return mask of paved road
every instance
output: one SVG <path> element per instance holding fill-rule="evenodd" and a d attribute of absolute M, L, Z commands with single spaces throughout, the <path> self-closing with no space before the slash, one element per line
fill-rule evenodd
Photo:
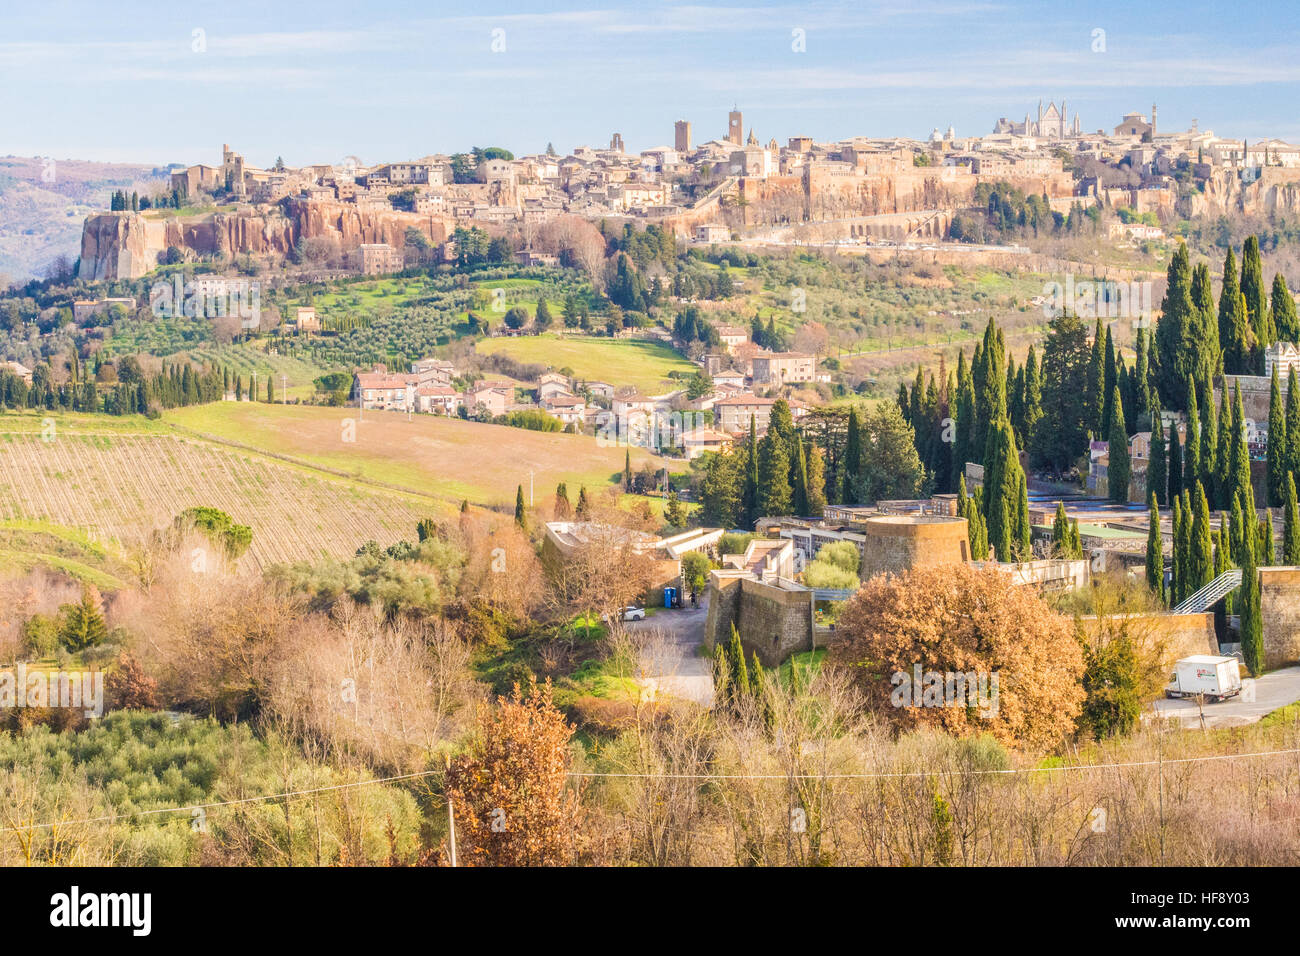
<path fill-rule="evenodd" d="M 1244 687 L 1242 696 L 1217 703 L 1207 703 L 1204 708 L 1206 727 L 1230 727 L 1253 723 L 1272 711 L 1300 700 L 1300 666 L 1293 666 L 1270 672 L 1254 681 L 1254 700 L 1249 700 L 1249 684 Z M 1197 703 L 1190 699 L 1173 700 L 1161 698 L 1155 702 L 1155 711 L 1161 715 L 1179 720 L 1185 726 L 1200 727 L 1200 713 Z M 1149 710 L 1143 717 L 1151 717 Z"/>
<path fill-rule="evenodd" d="M 627 629 L 641 644 L 641 676 L 637 679 L 648 698 L 664 694 L 691 700 L 710 707 L 713 699 L 712 663 L 710 658 L 697 656 L 696 649 L 703 641 L 707 610 L 703 603 L 699 608 L 684 608 L 679 610 L 661 609 L 643 621 L 627 623 Z"/>

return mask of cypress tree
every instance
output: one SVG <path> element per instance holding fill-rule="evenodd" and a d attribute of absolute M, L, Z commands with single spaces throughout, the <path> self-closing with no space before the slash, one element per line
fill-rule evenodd
<path fill-rule="evenodd" d="M 1085 413 L 1086 428 L 1098 441 L 1104 433 L 1101 430 L 1106 399 L 1105 388 L 1105 366 L 1104 337 L 1101 319 L 1098 317 L 1085 384 Z"/>
<path fill-rule="evenodd" d="M 1210 380 L 1203 379 L 1200 391 L 1201 403 L 1201 424 L 1200 428 L 1201 446 L 1201 479 L 1211 500 L 1221 506 L 1215 485 L 1215 477 L 1217 457 L 1217 419 L 1213 397 L 1213 389 Z"/>
<path fill-rule="evenodd" d="M 1193 371 L 1192 341 L 1194 332 L 1190 261 L 1185 243 L 1180 243 L 1168 266 L 1166 294 L 1161 304 L 1161 316 L 1155 331 L 1156 349 L 1161 395 L 1167 408 L 1182 410 L 1186 408 L 1185 384 L 1186 376 Z"/>
<path fill-rule="evenodd" d="M 1013 547 L 1018 561 L 1028 561 L 1032 559 L 1032 531 L 1028 511 L 1027 478 L 1022 468 L 1019 473 L 1019 491 L 1016 517 L 1014 529 Z"/>
<path fill-rule="evenodd" d="M 1193 593 L 1210 582 L 1213 572 L 1213 558 L 1210 531 L 1210 519 L 1208 503 L 1202 487 L 1198 481 L 1195 487 L 1194 519 L 1189 541 L 1187 594 Z"/>
<path fill-rule="evenodd" d="M 1018 524 L 1019 498 L 1024 477 L 1018 458 L 1013 430 L 1004 415 L 992 425 L 988 438 L 988 445 L 985 455 L 985 479 L 983 489 L 983 512 L 988 524 L 990 542 L 997 554 L 998 561 L 1011 561 L 1013 542 L 1020 538 Z"/>
<path fill-rule="evenodd" d="M 1037 360 L 1034 348 L 1031 344 L 1028 351 L 1024 368 L 1024 388 L 1022 418 L 1023 444 L 1027 449 L 1034 440 L 1034 435 L 1043 416 L 1041 400 L 1042 396 L 1042 377 L 1041 368 Z"/>
<path fill-rule="evenodd" d="M 1230 507 L 1235 496 L 1233 492 L 1230 477 L 1232 473 L 1232 418 L 1228 403 L 1226 386 L 1221 392 L 1221 398 L 1216 436 L 1215 489 L 1216 501 L 1220 507 Z"/>
<path fill-rule="evenodd" d="M 758 462 L 758 495 L 759 517 L 790 514 L 792 502 L 792 491 L 790 481 L 790 458 L 785 442 L 777 431 L 770 427 L 768 432 L 759 443 Z"/>
<path fill-rule="evenodd" d="M 1007 415 L 1007 400 L 1005 382 L 1005 352 L 1002 337 L 993 318 L 990 317 L 984 336 L 978 367 L 974 370 L 975 384 L 975 448 L 987 449 L 988 436 L 995 424 Z"/>
<path fill-rule="evenodd" d="M 852 480 L 861 472 L 861 425 L 856 406 L 850 409 L 847 427 L 846 441 L 841 470 L 842 496 L 841 500 L 847 503 L 852 501 Z"/>
<path fill-rule="evenodd" d="M 750 696 L 751 689 L 748 671 L 743 647 L 738 632 L 733 623 L 728 656 L 730 657 L 732 698 L 734 702 L 738 702 Z"/>
<path fill-rule="evenodd" d="M 1101 435 L 1110 436 L 1116 407 L 1119 403 L 1119 397 L 1117 391 L 1117 379 L 1116 356 L 1110 327 L 1106 326 L 1103 364 L 1104 375 L 1103 384 L 1104 402 L 1102 408 Z"/>
<path fill-rule="evenodd" d="M 1241 297 L 1235 255 L 1230 247 L 1226 253 L 1217 315 L 1219 336 L 1223 357 L 1223 369 L 1228 374 L 1249 374 L 1252 370 L 1250 363 L 1253 346 L 1253 337 Z"/>
<path fill-rule="evenodd" d="M 1164 584 L 1163 543 L 1161 534 L 1159 509 L 1156 495 L 1152 492 L 1149 496 L 1149 527 L 1146 557 L 1146 578 L 1149 589 L 1163 602 L 1164 598 Z M 1058 503 L 1058 516 L 1064 515 L 1063 508 Z"/>
<path fill-rule="evenodd" d="M 1234 385 L 1234 403 L 1232 415 L 1232 426 L 1230 456 L 1230 473 L 1229 477 L 1231 493 L 1243 495 L 1253 514 L 1255 500 L 1251 483 L 1249 450 L 1245 440 L 1243 407 L 1238 386 Z M 1243 505 L 1244 512 L 1247 505 Z"/>
<path fill-rule="evenodd" d="M 1258 239 L 1254 234 L 1247 237 L 1243 246 L 1241 292 L 1251 328 L 1254 334 L 1256 351 L 1254 369 L 1254 374 L 1263 374 L 1263 350 L 1277 340 L 1277 335 L 1267 301 L 1262 272 L 1262 263 Z"/>
<path fill-rule="evenodd" d="M 1263 673 L 1263 650 L 1259 579 L 1255 557 L 1252 550 L 1242 568 L 1242 583 L 1238 593 L 1239 633 L 1243 658 L 1252 675 L 1258 677 Z"/>
<path fill-rule="evenodd" d="M 1185 544 L 1183 526 L 1184 521 L 1181 503 L 1181 496 L 1171 495 L 1172 507 L 1172 533 L 1173 543 L 1171 557 L 1171 583 L 1169 599 L 1169 605 L 1174 606 L 1181 602 L 1183 595 L 1183 581 L 1185 565 Z"/>
<path fill-rule="evenodd" d="M 1289 370 L 1286 402 L 1285 419 L 1286 444 L 1285 463 L 1285 471 L 1294 474 L 1300 473 L 1300 390 L 1297 386 L 1297 376 L 1294 366 Z"/>
<path fill-rule="evenodd" d="M 525 507 L 524 497 L 522 493 L 522 485 L 517 485 L 517 492 L 515 508 L 515 523 L 522 529 L 527 530 L 527 517 Z"/>
<path fill-rule="evenodd" d="M 1270 387 L 1269 427 L 1267 449 L 1267 500 L 1270 507 L 1280 507 L 1283 503 L 1284 483 L 1287 472 L 1288 439 L 1284 406 L 1281 398 L 1278 372 L 1275 365 L 1272 373 Z"/>
<path fill-rule="evenodd" d="M 1124 415 L 1117 387 L 1112 386 L 1111 395 L 1111 413 L 1112 421 L 1110 429 L 1108 479 L 1109 498 L 1113 501 L 1126 503 L 1129 499 L 1129 487 L 1131 476 L 1131 464 Z"/>
<path fill-rule="evenodd" d="M 954 478 L 964 476 L 966 464 L 972 461 L 976 453 L 973 446 L 974 426 L 974 388 L 972 372 L 965 362 L 963 350 L 959 355 L 956 377 L 955 413 L 954 417 L 956 430 L 953 452 L 953 462 Z"/>
<path fill-rule="evenodd" d="M 1183 478 L 1182 455 L 1177 422 L 1171 424 L 1169 435 L 1169 456 L 1167 472 L 1168 494 L 1171 500 L 1179 495 L 1183 488 Z"/>
<path fill-rule="evenodd" d="M 1158 405 L 1152 410 L 1152 431 L 1148 480 L 1148 488 L 1161 506 L 1168 503 L 1168 488 L 1167 477 L 1168 459 L 1160 411 Z"/>
<path fill-rule="evenodd" d="M 1271 293 L 1271 314 L 1274 329 L 1279 340 L 1293 343 L 1300 342 L 1300 320 L 1298 320 L 1294 298 L 1288 289 L 1284 277 L 1278 272 L 1274 277 Z"/>
<path fill-rule="evenodd" d="M 1201 441 L 1199 429 L 1199 416 L 1196 399 L 1196 391 L 1190 378 L 1188 382 L 1188 400 L 1189 404 L 1186 429 L 1186 439 L 1183 449 L 1183 477 L 1182 486 L 1186 488 L 1194 488 L 1200 479 L 1201 469 Z"/>
<path fill-rule="evenodd" d="M 630 462 L 630 448 L 625 451 L 625 465 L 622 478 L 624 492 L 630 492 L 632 488 L 632 472 Z"/>
<path fill-rule="evenodd" d="M 1058 501 L 1057 509 L 1055 513 L 1052 531 L 1052 544 L 1055 557 L 1069 557 L 1069 552 L 1072 543 L 1071 538 L 1070 523 L 1062 501 Z"/>
<path fill-rule="evenodd" d="M 1259 527 L 1260 532 L 1258 542 L 1259 559 L 1261 566 L 1270 567 L 1277 564 L 1277 553 L 1272 511 L 1267 507 L 1264 512 L 1264 518 L 1260 520 Z"/>
<path fill-rule="evenodd" d="M 1150 374 L 1146 343 L 1147 341 L 1145 328 L 1138 327 L 1135 345 L 1135 364 L 1133 378 L 1131 383 L 1134 420 L 1150 410 L 1150 399 L 1148 382 Z"/>
<path fill-rule="evenodd" d="M 810 511 L 809 505 L 807 463 L 802 441 L 796 439 L 795 444 L 797 451 L 797 460 L 794 467 L 793 498 L 794 514 L 805 517 Z"/>
<path fill-rule="evenodd" d="M 1242 551 L 1243 545 L 1243 535 L 1244 519 L 1240 498 L 1233 498 L 1229 519 L 1229 533 L 1228 542 L 1229 552 L 1233 566 L 1241 566 L 1243 559 Z"/>
<path fill-rule="evenodd" d="M 1194 268 L 1191 292 L 1193 311 L 1191 348 L 1195 358 L 1192 363 L 1192 374 L 1198 380 L 1211 379 L 1222 371 L 1222 355 L 1209 264 L 1201 263 Z"/>
<path fill-rule="evenodd" d="M 1293 474 L 1287 474 L 1287 497 L 1284 516 L 1282 565 L 1295 566 L 1300 565 L 1300 505 L 1297 501 L 1297 493 Z"/>
<path fill-rule="evenodd" d="M 749 437 L 746 452 L 745 476 L 742 497 L 742 507 L 747 530 L 752 529 L 759 515 L 758 478 L 758 447 L 755 418 L 751 416 Z M 846 497 L 846 502 L 852 501 L 852 497 Z"/>

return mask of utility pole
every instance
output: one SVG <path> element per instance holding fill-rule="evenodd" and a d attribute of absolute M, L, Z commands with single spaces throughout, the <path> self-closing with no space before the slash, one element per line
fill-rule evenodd
<path fill-rule="evenodd" d="M 458 866 L 455 827 L 453 804 L 449 790 L 447 796 L 447 806 L 449 833 L 450 865 L 454 867 Z M 448 756 L 444 755 L 445 763 L 449 776 L 450 764 L 450 760 Z"/>
<path fill-rule="evenodd" d="M 287 377 L 282 373 L 282 404 L 287 404 Z"/>

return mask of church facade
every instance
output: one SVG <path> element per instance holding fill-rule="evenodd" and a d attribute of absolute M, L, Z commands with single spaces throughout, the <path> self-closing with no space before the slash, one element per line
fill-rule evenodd
<path fill-rule="evenodd" d="M 1036 118 L 1031 119 L 1030 113 L 1026 113 L 1023 122 L 1016 123 L 1004 118 L 1000 118 L 993 129 L 994 133 L 1029 136 L 1047 139 L 1065 139 L 1079 136 L 1081 132 L 1080 122 L 1077 111 L 1071 122 L 1068 117 L 1064 98 L 1059 107 L 1050 100 L 1045 111 L 1041 99 L 1038 104 Z"/>

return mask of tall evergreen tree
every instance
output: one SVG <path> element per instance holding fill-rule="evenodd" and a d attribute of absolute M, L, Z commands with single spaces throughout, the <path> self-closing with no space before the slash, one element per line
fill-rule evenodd
<path fill-rule="evenodd" d="M 1255 339 L 1240 288 L 1235 257 L 1230 247 L 1225 257 L 1218 309 L 1218 328 L 1223 357 L 1223 367 L 1226 374 L 1254 374 L 1253 355 L 1255 345 Z"/>
<path fill-rule="evenodd" d="M 1271 508 L 1265 508 L 1264 515 L 1259 524 L 1258 555 L 1261 566 L 1271 567 L 1277 564 L 1276 539 Z"/>
<path fill-rule="evenodd" d="M 1183 411 L 1186 407 L 1185 387 L 1188 374 L 1195 372 L 1194 336 L 1195 332 L 1191 286 L 1191 272 L 1189 256 L 1185 243 L 1180 243 L 1168 266 L 1166 293 L 1161 305 L 1161 315 L 1155 331 L 1157 361 L 1162 401 L 1165 407 Z"/>
<path fill-rule="evenodd" d="M 842 474 L 837 477 L 842 486 L 841 500 L 847 503 L 852 501 L 851 482 L 860 474 L 862 458 L 861 427 L 857 407 L 853 405 L 850 409 L 847 425 L 846 440 L 841 468 Z"/>
<path fill-rule="evenodd" d="M 1149 589 L 1163 602 L 1164 598 L 1164 580 L 1163 543 L 1160 525 L 1159 509 L 1155 493 L 1150 493 L 1149 498 L 1149 528 L 1146 555 L 1146 578 Z M 1058 516 L 1063 514 L 1063 510 L 1058 503 Z"/>
<path fill-rule="evenodd" d="M 1184 535 L 1184 519 L 1180 496 L 1171 494 L 1172 508 L 1171 520 L 1172 528 L 1171 579 L 1169 601 L 1171 607 L 1180 603 L 1183 597 L 1183 582 L 1186 564 L 1186 543 Z"/>
<path fill-rule="evenodd" d="M 1168 458 L 1161 417 L 1158 404 L 1152 411 L 1152 432 L 1148 473 L 1148 487 L 1160 505 L 1166 505 L 1168 501 L 1168 485 L 1167 478 Z"/>
<path fill-rule="evenodd" d="M 1288 566 L 1300 566 L 1300 504 L 1297 500 L 1297 492 L 1293 474 L 1287 474 L 1287 498 L 1285 506 L 1283 535 L 1282 564 Z"/>
<path fill-rule="evenodd" d="M 1168 494 L 1171 500 L 1177 497 L 1183 489 L 1183 474 L 1181 445 L 1176 422 L 1171 424 L 1169 435 L 1169 456 L 1167 472 Z"/>
<path fill-rule="evenodd" d="M 751 415 L 750 428 L 745 452 L 746 456 L 741 508 L 744 516 L 746 530 L 752 529 L 756 520 L 760 517 L 758 447 L 755 418 Z M 846 497 L 846 501 L 852 500 Z"/>
<path fill-rule="evenodd" d="M 991 316 L 984 335 L 978 367 L 973 370 L 975 389 L 975 447 L 982 450 L 987 447 L 988 435 L 996 422 L 1007 415 L 1005 379 L 1005 351 L 1001 334 Z"/>
<path fill-rule="evenodd" d="M 1218 498 L 1215 482 L 1217 455 L 1217 419 L 1214 402 L 1212 385 L 1210 379 L 1203 379 L 1199 390 L 1201 414 L 1200 436 L 1201 440 L 1201 479 L 1212 502 L 1221 507 L 1222 503 Z"/>
<path fill-rule="evenodd" d="M 1270 305 L 1273 324 L 1278 340 L 1293 343 L 1300 342 L 1300 321 L 1297 317 L 1297 312 L 1294 298 L 1287 288 L 1286 282 L 1281 273 L 1277 273 L 1274 278 L 1271 291 L 1271 301 Z"/>
<path fill-rule="evenodd" d="M 1221 392 L 1221 396 L 1216 437 L 1215 477 L 1214 475 L 1216 504 L 1220 507 L 1230 507 L 1235 496 L 1230 478 L 1233 460 L 1232 445 L 1232 416 L 1228 403 L 1226 386 Z"/>
<path fill-rule="evenodd" d="M 1213 558 L 1210 530 L 1210 516 L 1208 503 L 1202 487 L 1198 481 L 1195 486 L 1193 523 L 1189 542 L 1187 591 L 1188 595 L 1194 593 L 1212 580 L 1213 570 Z"/>
<path fill-rule="evenodd" d="M 1254 374 L 1263 374 L 1264 365 L 1263 350 L 1278 339 L 1267 300 L 1262 271 L 1262 263 L 1258 239 L 1254 234 L 1247 237 L 1243 246 L 1241 288 L 1249 321 L 1255 340 Z"/>
<path fill-rule="evenodd" d="M 1135 364 L 1131 387 L 1132 391 L 1133 419 L 1136 423 L 1139 417 L 1150 411 L 1149 379 L 1150 374 L 1147 350 L 1147 340 L 1145 328 L 1138 326 L 1135 343 Z"/>
<path fill-rule="evenodd" d="M 1232 426 L 1229 455 L 1229 482 L 1230 494 L 1244 496 L 1243 511 L 1248 505 L 1254 514 L 1254 496 L 1251 481 L 1249 452 L 1245 437 L 1243 409 L 1239 386 L 1234 385 L 1234 404 L 1232 414 Z"/>
<path fill-rule="evenodd" d="M 1125 502 L 1129 501 L 1129 488 L 1131 476 L 1131 464 L 1127 433 L 1122 405 L 1117 387 L 1113 386 L 1111 396 L 1111 410 L 1112 425 L 1109 435 L 1109 451 L 1108 482 L 1109 496 L 1112 501 Z"/>
<path fill-rule="evenodd" d="M 1186 431 L 1186 438 L 1183 448 L 1183 488 L 1194 488 L 1201 477 L 1201 441 L 1199 431 L 1199 416 L 1196 399 L 1196 389 L 1189 378 L 1188 387 L 1188 407 Z"/>
<path fill-rule="evenodd" d="M 517 492 L 515 508 L 515 523 L 522 529 L 527 530 L 528 525 L 524 497 L 522 491 L 522 485 L 517 485 Z"/>
<path fill-rule="evenodd" d="M 1101 431 L 1106 402 L 1105 381 L 1106 377 L 1105 348 L 1105 339 L 1102 321 L 1098 318 L 1094 335 L 1087 375 L 1084 385 L 1085 407 L 1086 412 L 1085 419 L 1088 431 L 1099 441 L 1105 433 Z"/>
<path fill-rule="evenodd" d="M 1258 677 L 1263 671 L 1263 647 L 1260 586 L 1256 558 L 1251 548 L 1242 566 L 1242 583 L 1235 602 L 1239 616 L 1239 634 L 1243 658 L 1252 675 Z"/>
<path fill-rule="evenodd" d="M 1276 365 L 1272 371 L 1270 387 L 1269 427 L 1267 449 L 1267 499 L 1269 507 L 1281 507 L 1284 501 L 1285 479 L 1287 473 L 1289 440 L 1286 430 L 1286 417 L 1280 390 L 1278 373 Z"/>
<path fill-rule="evenodd" d="M 1019 535 L 1014 523 L 1018 520 L 1020 495 L 1024 477 L 1018 458 L 1013 430 L 1004 415 L 993 424 L 989 433 L 985 455 L 985 474 L 983 490 L 983 512 L 988 523 L 990 544 L 995 550 L 999 561 L 1005 562 L 1013 559 L 1012 548 Z"/>
<path fill-rule="evenodd" d="M 1297 385 L 1297 375 L 1294 366 L 1288 371 L 1288 378 L 1285 415 L 1286 444 L 1285 457 L 1285 470 L 1289 473 L 1300 474 L 1300 389 Z"/>
<path fill-rule="evenodd" d="M 1106 397 L 1103 406 L 1100 435 L 1110 436 L 1112 432 L 1112 424 L 1116 406 L 1119 402 L 1119 396 L 1117 392 L 1118 373 L 1116 363 L 1116 356 L 1110 327 L 1106 326 L 1103 363 L 1104 377 L 1103 395 Z"/>
<path fill-rule="evenodd" d="M 954 403 L 954 420 L 955 430 L 953 454 L 953 464 L 954 480 L 964 476 L 966 464 L 975 460 L 974 431 L 974 386 L 972 372 L 965 362 L 964 351 L 960 351 L 956 375 L 956 391 Z M 982 454 L 982 447 L 978 453 Z"/>
<path fill-rule="evenodd" d="M 1053 523 L 1052 534 L 1052 542 L 1053 556 L 1060 557 L 1070 557 L 1071 539 L 1070 521 L 1064 506 L 1063 502 L 1058 501 Z"/>
<path fill-rule="evenodd" d="M 1195 380 L 1211 379 L 1222 372 L 1222 353 L 1210 271 L 1207 263 L 1198 263 L 1193 272 L 1191 295 L 1193 310 L 1191 347 L 1196 359 L 1192 362 L 1193 376 Z"/>

